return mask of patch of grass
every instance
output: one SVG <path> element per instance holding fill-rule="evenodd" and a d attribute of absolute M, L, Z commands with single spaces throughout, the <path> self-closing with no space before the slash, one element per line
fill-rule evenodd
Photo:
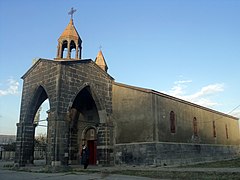
<path fill-rule="evenodd" d="M 6 168 L 13 168 L 14 166 L 14 164 L 4 164 L 3 167 Z"/>
<path fill-rule="evenodd" d="M 73 171 L 69 172 L 67 172 L 63 175 L 76 175 L 77 173 Z"/>
<path fill-rule="evenodd" d="M 182 179 L 186 180 L 190 179 L 199 180 L 197 179 L 204 180 L 239 180 L 240 174 L 239 172 L 211 172 L 181 171 L 171 171 L 171 169 L 168 171 L 165 170 L 163 171 L 157 169 L 141 170 L 135 170 L 133 169 L 129 170 L 107 169 L 109 168 L 101 169 L 88 169 L 86 170 L 81 168 L 63 167 L 62 166 L 58 167 L 46 166 L 41 169 L 38 170 L 38 172 L 47 173 L 55 173 L 62 172 L 66 173 L 66 175 L 70 174 L 85 173 L 97 173 L 101 174 L 101 177 L 104 178 L 109 176 L 109 174 L 117 174 L 137 176 L 164 179 Z M 240 168 L 240 158 L 236 158 L 238 159 L 227 160 L 214 162 L 197 164 L 193 165 L 184 166 L 184 167 L 199 168 Z M 17 168 L 18 171 L 31 171 L 31 168 L 27 167 L 23 167 L 21 168 Z M 13 164 L 7 164 L 3 166 L 5 167 L 14 170 Z"/>
<path fill-rule="evenodd" d="M 175 179 L 191 179 L 216 180 L 227 180 L 231 179 L 232 180 L 239 179 L 240 175 L 240 173 L 231 173 L 213 172 L 184 172 L 166 171 L 141 171 L 129 170 L 125 170 L 123 171 L 115 172 L 113 173 L 119 174 L 137 176 L 148 177 L 152 178 Z"/>
<path fill-rule="evenodd" d="M 54 167 L 50 166 L 46 166 L 39 171 L 41 173 L 59 173 L 61 172 L 72 173 L 73 171 L 72 167 L 68 166 L 60 166 Z"/>
<path fill-rule="evenodd" d="M 79 172 L 88 173 L 97 173 L 101 172 L 101 171 L 93 169 L 89 169 L 85 170 L 87 169 L 76 168 L 72 170 L 75 172 Z"/>
<path fill-rule="evenodd" d="M 236 159 L 229 160 L 219 161 L 215 162 L 203 163 L 192 165 L 184 166 L 187 167 L 196 167 L 211 168 L 239 168 L 240 166 L 240 158 L 236 158 Z"/>

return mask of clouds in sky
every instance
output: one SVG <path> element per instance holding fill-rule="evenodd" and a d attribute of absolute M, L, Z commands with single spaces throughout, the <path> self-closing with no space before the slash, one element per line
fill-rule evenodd
<path fill-rule="evenodd" d="M 201 88 L 201 89 L 196 92 L 191 94 L 187 94 L 186 90 L 192 82 L 192 80 L 180 80 L 182 81 L 178 81 L 174 82 L 174 86 L 172 87 L 168 93 L 169 94 L 175 97 L 177 97 L 203 106 L 208 107 L 212 107 L 216 105 L 218 105 L 218 103 L 212 100 L 211 101 L 211 96 L 215 95 L 217 93 L 224 91 L 224 84 L 222 83 L 218 83 L 210 84 Z"/>
<path fill-rule="evenodd" d="M 4 88 L 3 89 L 0 85 L 0 97 L 3 96 L 11 95 L 15 95 L 19 94 L 19 82 L 18 82 L 15 80 L 11 78 L 7 80 L 6 87 Z"/>

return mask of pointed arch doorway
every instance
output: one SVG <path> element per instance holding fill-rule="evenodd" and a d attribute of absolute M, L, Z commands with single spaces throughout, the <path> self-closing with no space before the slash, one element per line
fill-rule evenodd
<path fill-rule="evenodd" d="M 83 135 L 82 142 L 84 142 L 87 146 L 89 150 L 89 164 L 92 165 L 96 165 L 97 161 L 97 138 L 96 129 L 93 127 L 88 127 L 84 132 L 83 130 Z"/>
<path fill-rule="evenodd" d="M 78 93 L 73 102 L 72 106 L 70 110 L 70 121 L 69 138 L 69 155 L 70 153 L 69 160 L 69 164 L 79 164 L 80 162 L 80 157 L 83 143 L 87 145 L 89 149 L 89 153 L 90 157 L 89 161 L 90 164 L 95 165 L 97 161 L 97 128 L 100 122 L 99 114 L 98 113 L 98 109 L 89 86 L 86 86 Z"/>

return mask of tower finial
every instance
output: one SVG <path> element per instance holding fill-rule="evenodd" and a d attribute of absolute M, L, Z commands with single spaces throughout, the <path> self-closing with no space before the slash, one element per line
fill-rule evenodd
<path fill-rule="evenodd" d="M 68 11 L 68 14 L 71 15 L 71 19 L 73 19 L 73 15 L 76 11 L 77 10 L 72 7 L 69 13 Z"/>

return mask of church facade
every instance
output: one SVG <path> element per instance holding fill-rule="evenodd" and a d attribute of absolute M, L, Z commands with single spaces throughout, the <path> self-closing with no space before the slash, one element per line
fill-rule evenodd
<path fill-rule="evenodd" d="M 35 130 L 34 117 L 42 103 L 48 98 L 50 109 L 48 113 L 47 146 L 46 164 L 54 166 L 60 165 L 79 164 L 82 144 L 87 144 L 90 151 L 89 164 L 137 164 L 141 165 L 185 163 L 234 157 L 240 155 L 240 139 L 238 118 L 191 103 L 153 90 L 117 83 L 107 72 L 108 68 L 101 49 L 94 61 L 90 59 L 81 59 L 82 49 L 82 41 L 71 18 L 69 23 L 58 40 L 57 56 L 54 60 L 40 59 L 23 75 L 23 88 L 19 123 L 17 123 L 17 134 L 15 162 L 21 166 L 34 162 L 34 140 Z"/>

